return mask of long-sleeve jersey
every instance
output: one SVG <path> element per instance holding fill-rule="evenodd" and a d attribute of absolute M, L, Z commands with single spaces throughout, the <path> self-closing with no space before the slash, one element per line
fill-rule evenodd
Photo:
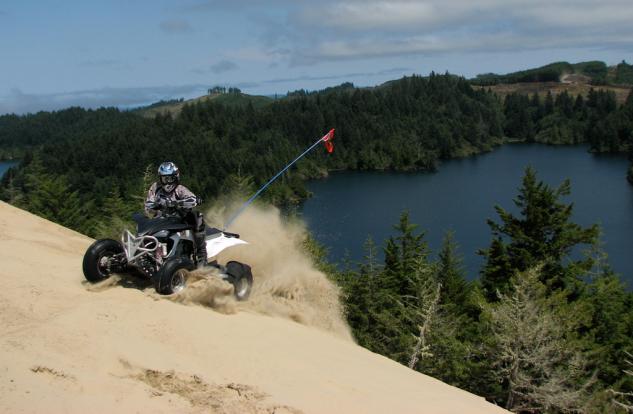
<path fill-rule="evenodd" d="M 160 216 L 161 212 L 160 211 L 147 208 L 147 203 L 156 203 L 160 200 L 166 200 L 175 201 L 197 196 L 185 186 L 179 184 L 172 192 L 168 193 L 166 192 L 159 186 L 157 182 L 154 182 L 150 187 L 146 200 L 146 204 L 145 211 L 148 216 Z"/>

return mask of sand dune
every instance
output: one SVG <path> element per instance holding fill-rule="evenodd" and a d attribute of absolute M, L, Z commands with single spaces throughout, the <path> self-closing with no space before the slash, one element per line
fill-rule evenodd
<path fill-rule="evenodd" d="M 492 413 L 505 411 L 476 396 L 415 372 L 355 345 L 337 318 L 337 305 L 327 301 L 327 295 L 310 296 L 306 290 L 320 286 L 323 293 L 335 288 L 324 283 L 315 273 L 293 287 L 285 273 L 278 281 L 274 276 L 285 271 L 259 263 L 253 267 L 256 281 L 261 287 L 250 305 L 235 304 L 225 295 L 219 297 L 224 306 L 207 306 L 196 297 L 176 301 L 157 296 L 142 286 L 115 281 L 99 287 L 85 285 L 81 271 L 81 259 L 91 239 L 0 202 L 0 413 L 203 413 Z M 316 309 L 330 309 L 320 323 Z M 197 288 L 200 295 L 208 290 L 195 282 L 190 294 Z M 251 243 L 251 247 L 262 254 L 266 249 Z M 280 290 L 284 293 L 271 302 L 265 295 L 274 297 Z M 297 266 L 303 266 L 302 258 L 295 258 Z M 313 305 L 296 308 L 302 301 Z M 242 232 L 247 240 L 247 222 Z"/>

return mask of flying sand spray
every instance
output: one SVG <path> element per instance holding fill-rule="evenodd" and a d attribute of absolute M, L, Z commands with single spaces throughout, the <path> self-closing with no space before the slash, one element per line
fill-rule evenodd
<path fill-rule="evenodd" d="M 274 176 L 264 185 L 240 207 L 237 212 L 230 217 L 225 224 L 223 230 L 226 230 L 241 213 L 272 183 L 294 164 L 313 149 L 321 142 L 323 142 L 328 153 L 332 153 L 334 147 L 332 141 L 334 137 L 335 129 L 331 129 L 328 133 L 318 140 Z"/>

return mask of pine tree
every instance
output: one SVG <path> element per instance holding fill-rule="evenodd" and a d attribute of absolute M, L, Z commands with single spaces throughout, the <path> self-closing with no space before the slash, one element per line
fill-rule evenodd
<path fill-rule="evenodd" d="M 520 215 L 516 216 L 500 207 L 494 207 L 502 223 L 487 220 L 494 236 L 491 248 L 482 253 L 488 258 L 482 277 L 482 283 L 489 297 L 494 294 L 495 288 L 503 291 L 507 282 L 512 275 L 510 269 L 522 272 L 541 263 L 545 263 L 544 281 L 551 289 L 574 288 L 582 274 L 592 267 L 592 259 L 574 260 L 570 258 L 571 249 L 580 244 L 595 245 L 600 229 L 595 225 L 585 228 L 570 221 L 574 206 L 560 201 L 561 197 L 569 194 L 571 189 L 569 180 L 564 181 L 558 188 L 553 189 L 541 181 L 537 181 L 536 172 L 529 166 L 523 178 L 522 186 L 514 203 L 520 211 Z"/>
<path fill-rule="evenodd" d="M 368 238 L 364 246 L 366 254 L 364 262 L 360 264 L 358 271 L 348 271 L 343 277 L 342 283 L 345 294 L 345 305 L 347 320 L 358 343 L 360 345 L 372 350 L 378 349 L 375 335 L 375 331 L 378 322 L 376 316 L 378 303 L 383 303 L 387 302 L 378 298 L 381 292 L 377 290 L 376 280 L 379 276 L 380 270 L 376 262 L 376 247 L 372 239 Z"/>
<path fill-rule="evenodd" d="M 420 310 L 420 288 L 427 283 L 429 278 L 434 278 L 434 272 L 432 266 L 427 259 L 428 253 L 426 243 L 423 239 L 424 234 L 415 234 L 417 226 L 409 222 L 409 212 L 403 212 L 398 223 L 394 228 L 397 232 L 397 236 L 388 238 L 385 250 L 385 262 L 383 270 L 378 277 L 374 296 L 375 310 L 372 316 L 375 320 L 375 326 L 373 332 L 374 349 L 382 349 L 381 353 L 401 363 L 406 364 L 410 361 L 411 354 L 418 331 Z"/>
<path fill-rule="evenodd" d="M 454 232 L 448 231 L 444 237 L 441 249 L 438 256 L 437 273 L 436 277 L 441 287 L 441 303 L 445 305 L 449 304 L 454 306 L 459 313 L 465 311 L 467 298 L 469 294 L 469 287 L 464 277 L 461 258 L 457 253 L 457 246 L 454 240 Z"/>
<path fill-rule="evenodd" d="M 415 273 L 419 265 L 419 258 L 422 257 L 425 261 L 428 257 L 427 244 L 423 239 L 425 233 L 415 234 L 417 225 L 411 223 L 409 219 L 409 213 L 405 211 L 401 214 L 399 222 L 394 228 L 399 234 L 395 237 L 390 237 L 387 242 L 385 249 L 385 270 L 382 280 L 383 286 L 399 296 L 414 295 L 416 289 L 410 276 Z"/>
<path fill-rule="evenodd" d="M 505 407 L 516 412 L 576 412 L 582 408 L 588 396 L 586 389 L 592 382 L 586 367 L 586 359 L 567 337 L 573 332 L 578 321 L 561 318 L 556 309 L 558 298 L 548 299 L 546 287 L 539 281 L 541 269 L 537 267 L 522 273 L 512 280 L 512 294 L 501 295 L 499 303 L 485 306 L 485 313 L 494 338 L 494 344 L 491 350 L 493 362 L 492 368 L 501 383 L 506 384 Z"/>
<path fill-rule="evenodd" d="M 34 158 L 29 167 L 25 183 L 27 194 L 25 201 L 25 207 L 30 211 L 54 222 L 78 231 L 88 232 L 86 225 L 90 218 L 86 213 L 90 205 L 82 202 L 77 191 L 71 189 L 66 177 L 62 175 L 53 175 L 46 173 L 39 158 Z"/>
<path fill-rule="evenodd" d="M 111 238 L 118 239 L 121 233 L 125 229 L 132 229 L 133 227 L 130 218 L 131 214 L 130 207 L 125 202 L 121 196 L 118 187 L 113 187 L 108 196 L 104 199 L 103 204 L 102 212 L 97 219 L 93 232 L 97 238 Z"/>

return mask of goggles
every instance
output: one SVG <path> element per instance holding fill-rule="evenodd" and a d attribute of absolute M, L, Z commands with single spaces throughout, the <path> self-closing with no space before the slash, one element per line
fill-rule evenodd
<path fill-rule="evenodd" d="M 175 175 L 167 175 L 163 176 L 160 176 L 160 182 L 163 184 L 171 184 L 175 183 L 177 179 Z"/>

